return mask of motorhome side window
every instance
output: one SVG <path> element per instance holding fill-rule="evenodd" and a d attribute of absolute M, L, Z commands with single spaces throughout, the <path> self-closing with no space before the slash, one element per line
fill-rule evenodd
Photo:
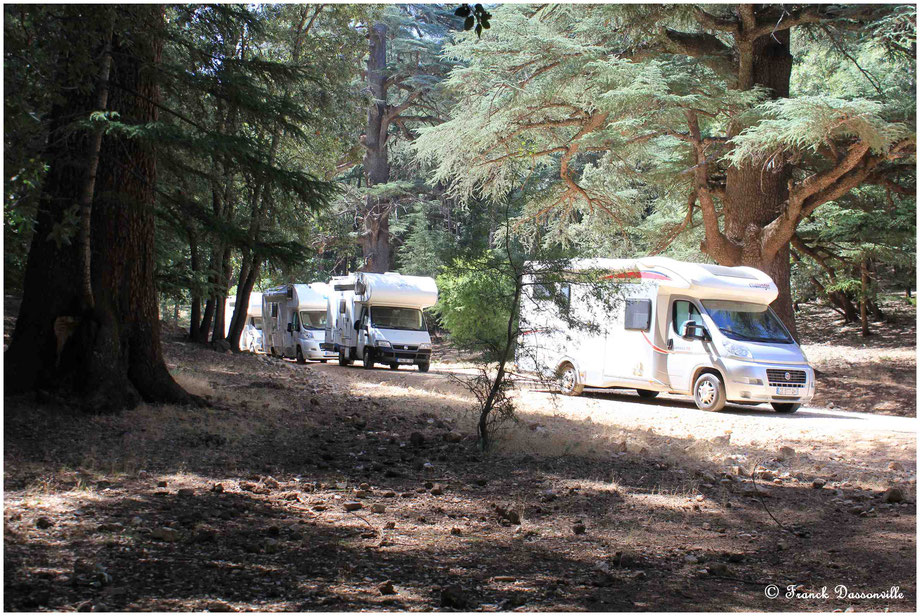
<path fill-rule="evenodd" d="M 300 331 L 300 321 L 299 316 L 297 312 L 294 312 L 293 319 L 293 330 L 296 331 Z"/>
<path fill-rule="evenodd" d="M 626 301 L 624 328 L 627 330 L 635 330 L 648 331 L 650 328 L 651 314 L 651 300 L 647 299 L 631 299 Z"/>
<path fill-rule="evenodd" d="M 702 320 L 701 315 L 695 305 L 688 301 L 684 300 L 679 300 L 674 302 L 673 315 L 673 327 L 676 334 L 683 336 L 685 324 L 689 321 L 694 321 L 698 324 L 702 324 Z"/>
<path fill-rule="evenodd" d="M 562 283 L 558 285 L 558 290 L 557 292 L 555 283 L 534 283 L 532 296 L 535 301 L 545 301 L 549 300 L 561 303 L 563 310 L 568 311 L 571 300 L 571 287 L 569 283 Z"/>

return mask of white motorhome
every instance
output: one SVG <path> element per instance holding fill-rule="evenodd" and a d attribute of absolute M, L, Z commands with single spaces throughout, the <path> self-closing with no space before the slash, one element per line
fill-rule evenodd
<path fill-rule="evenodd" d="M 274 356 L 295 358 L 298 363 L 305 363 L 307 359 L 316 360 L 325 363 L 328 359 L 336 357 L 334 353 L 325 351 L 320 346 L 325 340 L 325 333 L 328 286 L 320 281 L 308 284 L 290 284 L 277 287 L 265 291 L 262 296 L 263 334 L 263 351 Z"/>
<path fill-rule="evenodd" d="M 585 387 L 636 389 L 641 397 L 652 398 L 663 392 L 692 395 L 700 410 L 720 411 L 726 403 L 770 403 L 777 412 L 790 413 L 811 400 L 815 391 L 815 375 L 801 349 L 769 305 L 778 295 L 776 284 L 764 273 L 751 267 L 731 267 L 680 262 L 664 257 L 638 259 L 580 259 L 567 265 L 562 275 L 529 275 L 521 308 L 522 333 L 516 354 L 519 369 L 556 377 L 563 393 L 579 395 Z M 589 272 L 592 279 L 611 279 L 615 300 L 607 303 L 598 296 L 595 285 L 582 283 L 574 272 Z M 595 331 L 585 332 L 584 323 L 596 325 Z"/>
<path fill-rule="evenodd" d="M 241 334 L 239 346 L 241 350 L 247 350 L 254 353 L 258 350 L 262 350 L 262 293 L 251 291 L 245 324 Z M 225 337 L 228 337 L 237 296 L 231 296 L 226 299 L 225 310 Z"/>
<path fill-rule="evenodd" d="M 429 371 L 431 356 L 431 340 L 421 310 L 436 304 L 438 291 L 435 280 L 429 277 L 406 276 L 393 272 L 379 274 L 363 272 L 331 279 L 326 322 L 326 348 L 337 354 L 340 365 L 348 365 L 360 359 L 366 369 L 372 369 L 376 363 L 384 364 L 395 370 L 401 365 L 416 365 L 422 373 Z"/>

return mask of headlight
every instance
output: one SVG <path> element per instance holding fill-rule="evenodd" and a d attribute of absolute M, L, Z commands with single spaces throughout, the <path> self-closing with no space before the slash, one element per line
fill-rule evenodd
<path fill-rule="evenodd" d="M 742 345 L 731 343 L 726 343 L 723 348 L 726 353 L 731 356 L 742 359 L 753 359 L 752 355 L 749 349 Z"/>
<path fill-rule="evenodd" d="M 378 340 L 377 342 L 377 346 L 379 347 L 386 348 L 390 348 L 392 344 L 388 341 L 384 340 Z"/>
<path fill-rule="evenodd" d="M 313 337 L 312 332 L 308 330 L 309 331 L 305 331 L 303 335 L 305 339 L 312 339 Z"/>
<path fill-rule="evenodd" d="M 431 344 L 429 343 L 422 343 L 418 345 L 418 350 L 430 350 L 431 348 Z"/>

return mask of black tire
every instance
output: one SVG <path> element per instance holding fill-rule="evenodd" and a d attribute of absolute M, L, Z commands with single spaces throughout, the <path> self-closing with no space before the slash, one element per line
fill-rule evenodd
<path fill-rule="evenodd" d="M 340 347 L 339 352 L 338 362 L 340 366 L 347 366 L 351 365 L 352 361 L 351 359 L 346 357 L 345 349 Z"/>
<path fill-rule="evenodd" d="M 776 413 L 787 414 L 791 414 L 796 412 L 802 405 L 798 403 L 786 403 L 772 402 L 771 405 Z"/>
<path fill-rule="evenodd" d="M 328 360 L 326 359 L 322 359 L 318 361 L 321 362 L 319 363 L 326 364 Z"/>
<path fill-rule="evenodd" d="M 578 375 L 574 366 L 569 363 L 564 363 L 557 371 L 556 378 L 560 393 L 570 396 L 577 396 L 583 394 L 584 386 L 578 382 Z"/>
<path fill-rule="evenodd" d="M 419 363 L 418 365 L 419 371 L 425 373 L 429 371 L 430 367 L 430 362 L 427 362 L 423 363 Z"/>
<path fill-rule="evenodd" d="M 299 364 L 306 364 L 306 360 L 303 354 L 300 346 L 298 345 L 296 349 L 296 362 Z"/>
<path fill-rule="evenodd" d="M 649 390 L 637 389 L 636 391 L 639 397 L 646 399 L 653 399 L 657 397 L 661 393 L 657 391 Z"/>
<path fill-rule="evenodd" d="M 399 366 L 399 364 L 397 363 L 392 363 L 388 365 L 391 370 L 398 370 Z"/>
<path fill-rule="evenodd" d="M 704 411 L 715 412 L 721 411 L 724 407 L 726 403 L 726 395 L 724 385 L 720 377 L 711 373 L 703 373 L 697 378 L 693 388 L 694 401 L 699 409 Z"/>
<path fill-rule="evenodd" d="M 363 366 L 366 370 L 370 370 L 374 368 L 375 361 L 374 360 L 374 354 L 372 349 L 365 348 L 363 362 Z"/>
<path fill-rule="evenodd" d="M 273 357 L 277 357 L 277 355 L 274 347 L 271 347 L 270 350 L 270 355 Z"/>

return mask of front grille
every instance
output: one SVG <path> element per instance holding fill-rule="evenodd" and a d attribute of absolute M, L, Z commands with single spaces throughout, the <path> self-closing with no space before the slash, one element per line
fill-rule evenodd
<path fill-rule="evenodd" d="M 403 351 L 416 351 L 419 346 L 415 345 L 393 344 L 392 347 L 394 350 Z"/>
<path fill-rule="evenodd" d="M 795 370 L 767 369 L 767 375 L 770 386 L 789 387 L 804 387 L 806 383 L 806 375 L 805 371 Z"/>

